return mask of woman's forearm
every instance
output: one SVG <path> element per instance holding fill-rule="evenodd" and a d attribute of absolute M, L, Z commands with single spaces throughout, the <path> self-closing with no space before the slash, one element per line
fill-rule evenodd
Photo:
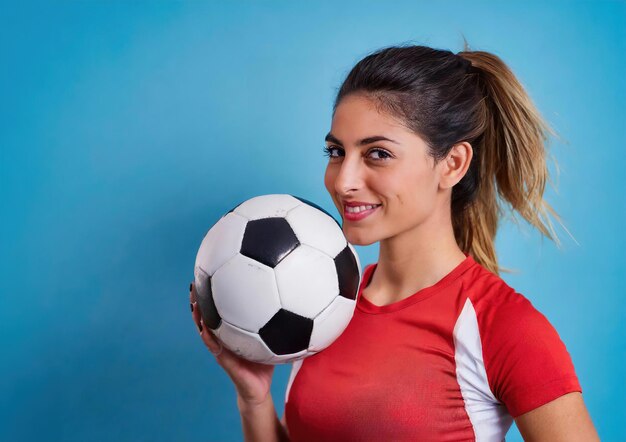
<path fill-rule="evenodd" d="M 259 404 L 251 404 L 244 402 L 238 395 L 237 404 L 241 417 L 244 439 L 247 442 L 265 441 L 278 442 L 290 441 L 285 429 L 278 418 L 271 394 L 269 394 L 266 400 Z"/>

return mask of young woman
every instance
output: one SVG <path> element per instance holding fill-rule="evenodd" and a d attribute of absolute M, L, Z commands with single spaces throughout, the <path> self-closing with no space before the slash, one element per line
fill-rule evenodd
<path fill-rule="evenodd" d="M 244 361 L 220 345 L 203 325 L 191 287 L 192 313 L 203 340 L 234 382 L 246 440 L 343 441 L 355 440 L 502 441 L 514 419 L 525 440 L 568 441 L 599 440 L 581 396 L 582 391 L 569 354 L 552 325 L 522 296 L 500 279 L 494 244 L 503 201 L 552 240 L 556 238 L 547 214 L 556 215 L 542 197 L 547 177 L 545 144 L 549 130 L 517 79 L 499 57 L 487 52 L 466 50 L 457 54 L 420 45 L 384 48 L 364 58 L 352 69 L 338 92 L 325 150 L 329 160 L 325 176 L 326 187 L 342 217 L 344 233 L 351 244 L 364 245 L 380 242 L 379 262 L 365 267 L 354 316 L 343 334 L 326 350 L 293 364 L 286 394 L 285 415 L 279 422 L 269 390 L 274 367 Z"/>

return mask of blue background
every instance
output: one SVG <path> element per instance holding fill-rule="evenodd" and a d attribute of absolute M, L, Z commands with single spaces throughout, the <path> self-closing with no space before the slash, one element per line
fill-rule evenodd
<path fill-rule="evenodd" d="M 501 264 L 519 272 L 502 276 L 550 319 L 569 349 L 582 385 L 585 401 L 603 441 L 626 441 L 625 298 L 626 195 L 622 172 L 626 161 L 626 3 L 622 1 L 566 2 L 358 2 L 114 2 L 2 3 L 0 11 L 0 210 L 0 346 L 0 440 L 108 441 L 113 440 L 241 440 L 234 386 L 203 345 L 189 316 L 188 291 L 195 254 L 204 234 L 219 216 L 241 200 L 267 192 L 301 195 L 337 213 L 323 186 L 323 138 L 329 129 L 333 96 L 354 62 L 381 46 L 408 42 L 461 51 L 463 34 L 475 50 L 494 51 L 510 65 L 541 111 L 561 136 L 550 148 L 560 167 L 550 166 L 559 192 L 549 187 L 545 196 L 561 215 L 573 238 L 560 227 L 561 249 L 524 224 L 504 223 L 496 241 Z M 277 366 L 272 391 L 280 417 L 290 366 Z M 363 264 L 376 261 L 377 247 L 358 248 Z M 522 440 L 514 427 L 508 440 Z"/>

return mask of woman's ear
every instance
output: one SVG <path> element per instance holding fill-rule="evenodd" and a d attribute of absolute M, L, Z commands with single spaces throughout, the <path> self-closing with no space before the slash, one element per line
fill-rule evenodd
<path fill-rule="evenodd" d="M 464 141 L 453 146 L 446 157 L 441 161 L 439 162 L 440 172 L 440 180 L 439 187 L 442 189 L 446 189 L 451 188 L 461 180 L 469 168 L 473 154 L 473 148 L 468 142 Z"/>

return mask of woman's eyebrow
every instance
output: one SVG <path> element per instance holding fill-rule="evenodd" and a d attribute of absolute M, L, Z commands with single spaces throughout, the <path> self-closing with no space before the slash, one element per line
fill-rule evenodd
<path fill-rule="evenodd" d="M 400 144 L 396 141 L 380 135 L 375 136 L 367 137 L 357 142 L 357 146 L 361 146 L 373 143 L 379 141 L 389 141 L 398 144 Z M 331 142 L 339 145 L 343 146 L 342 142 L 329 132 L 325 137 L 325 141 Z"/>

